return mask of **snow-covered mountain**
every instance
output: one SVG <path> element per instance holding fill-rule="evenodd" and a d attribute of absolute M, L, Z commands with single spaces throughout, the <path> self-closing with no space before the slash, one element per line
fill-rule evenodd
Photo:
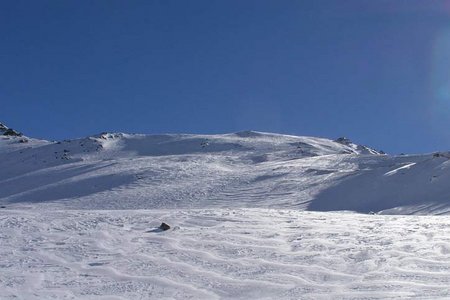
<path fill-rule="evenodd" d="M 105 133 L 86 138 L 53 142 L 34 139 L 18 135 L 0 135 L 0 205 L 16 206 L 33 203 L 41 205 L 85 209 L 134 209 L 223 207 L 286 208 L 300 210 L 324 211 L 347 210 L 366 213 L 371 212 L 403 214 L 444 214 L 450 212 L 450 155 L 446 153 L 395 156 L 385 155 L 368 147 L 355 144 L 345 138 L 331 140 L 322 138 L 293 136 L 250 131 L 229 134 L 213 135 L 168 134 L 156 135 Z M 3 125 L 3 132 L 9 129 Z"/>
<path fill-rule="evenodd" d="M 248 131 L 221 135 L 149 135 L 106 133 L 86 138 L 54 142 L 30 138 L 1 124 L 0 132 L 0 299 L 346 299 L 446 299 L 450 297 L 450 262 L 449 219 L 433 215 L 450 213 L 450 153 L 391 156 L 343 138 L 334 140 Z M 165 231 L 159 226 L 163 222 L 171 228 Z M 429 214 L 423 217 L 409 214 Z"/>

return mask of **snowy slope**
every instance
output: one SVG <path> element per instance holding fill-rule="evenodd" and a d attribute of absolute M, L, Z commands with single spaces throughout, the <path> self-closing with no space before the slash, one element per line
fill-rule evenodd
<path fill-rule="evenodd" d="M 325 211 L 344 210 L 404 214 L 442 214 L 450 211 L 450 184 L 449 155 L 445 153 L 409 156 L 395 156 L 383 155 L 372 149 L 354 144 L 344 138 L 334 141 L 321 138 L 291 136 L 249 131 L 222 135 L 158 135 L 102 134 L 82 139 L 51 142 L 29 139 L 24 144 L 23 137 L 0 137 L 0 204 L 11 206 L 32 204 L 83 209 L 151 209 L 155 208 L 262 207 Z"/>
<path fill-rule="evenodd" d="M 0 299 L 257 299 L 448 299 L 450 295 L 450 247 L 449 234 L 450 222 L 447 218 L 431 216 L 392 216 L 333 213 L 301 212 L 296 210 L 230 209 L 123 211 L 48 211 L 12 210 L 0 212 Z M 160 232 L 155 229 L 163 220 L 175 226 L 170 231 Z"/>
<path fill-rule="evenodd" d="M 220 135 L 146 135 L 106 133 L 86 138 L 53 142 L 35 139 L 13 133 L 4 125 L 0 130 L 0 299 L 394 299 L 450 299 L 450 222 L 446 217 L 434 215 L 450 213 L 450 153 L 390 156 L 341 138 L 334 141 L 321 138 L 291 136 L 250 131 Z M 157 228 L 162 221 L 170 224 L 171 230 L 162 231 Z"/>

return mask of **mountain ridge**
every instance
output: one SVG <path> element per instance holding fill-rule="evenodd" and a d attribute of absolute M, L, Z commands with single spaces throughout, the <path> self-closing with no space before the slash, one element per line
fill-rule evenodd
<path fill-rule="evenodd" d="M 450 189 L 447 183 L 450 179 L 450 155 L 444 152 L 419 155 L 387 155 L 368 147 L 355 144 L 345 137 L 333 140 L 323 138 L 286 135 L 253 131 L 242 131 L 235 133 L 210 135 L 188 134 L 164 134 L 156 135 L 113 133 L 103 133 L 84 138 L 54 142 L 34 139 L 24 136 L 0 136 L 0 204 L 12 207 L 33 203 L 37 205 L 84 209 L 129 209 L 223 207 L 260 207 L 323 211 L 345 210 L 365 213 L 436 214 L 450 214 Z"/>

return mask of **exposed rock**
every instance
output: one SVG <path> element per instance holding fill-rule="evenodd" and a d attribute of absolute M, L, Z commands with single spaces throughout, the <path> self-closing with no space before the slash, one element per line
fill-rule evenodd
<path fill-rule="evenodd" d="M 6 131 L 4 131 L 3 135 L 8 136 L 22 136 L 22 133 L 16 131 L 10 128 L 6 129 Z"/>
<path fill-rule="evenodd" d="M 2 123 L 0 123 L 0 134 L 6 136 L 21 136 L 23 135 L 19 132 L 7 127 L 7 126 Z"/>
<path fill-rule="evenodd" d="M 363 145 L 359 145 L 354 143 L 349 139 L 345 137 L 338 137 L 340 138 L 334 140 L 334 142 L 347 146 L 353 149 L 356 153 L 363 154 L 382 155 L 383 155 L 387 154 L 383 151 L 378 151 Z"/>
<path fill-rule="evenodd" d="M 167 224 L 163 222 L 159 227 L 159 229 L 163 230 L 164 231 L 169 230 L 171 227 Z"/>
<path fill-rule="evenodd" d="M 208 146 L 209 146 L 209 142 L 210 141 L 206 140 L 201 143 L 201 147 L 204 148 Z"/>
<path fill-rule="evenodd" d="M 450 152 L 437 152 L 433 154 L 433 157 L 436 158 L 445 158 L 450 159 Z"/>
<path fill-rule="evenodd" d="M 353 142 L 349 139 L 345 137 L 340 137 L 337 139 L 333 141 L 344 145 L 348 145 L 352 143 Z"/>

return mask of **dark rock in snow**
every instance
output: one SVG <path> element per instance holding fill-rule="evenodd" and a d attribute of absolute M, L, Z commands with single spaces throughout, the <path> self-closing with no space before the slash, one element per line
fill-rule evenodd
<path fill-rule="evenodd" d="M 22 133 L 21 133 L 9 128 L 9 129 L 6 130 L 3 134 L 3 135 L 8 136 L 22 136 Z"/>
<path fill-rule="evenodd" d="M 340 137 L 337 139 L 333 141 L 344 145 L 348 145 L 352 143 L 353 142 L 349 139 L 345 137 Z"/>
<path fill-rule="evenodd" d="M 159 229 L 163 230 L 164 231 L 169 230 L 171 227 L 167 224 L 163 222 L 159 227 Z"/>

